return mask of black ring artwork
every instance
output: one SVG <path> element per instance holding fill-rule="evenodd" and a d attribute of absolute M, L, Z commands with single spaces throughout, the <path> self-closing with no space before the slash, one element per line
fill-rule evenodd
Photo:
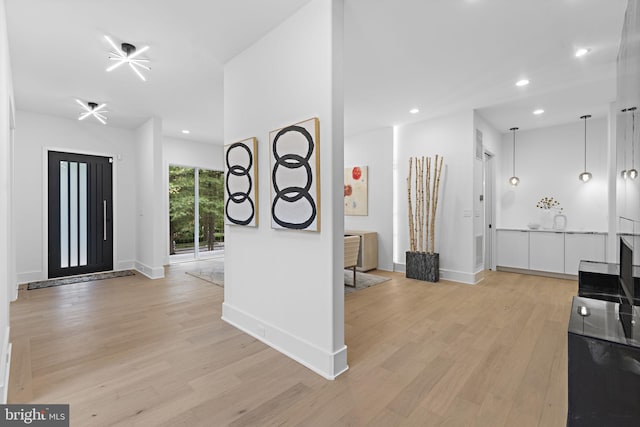
<path fill-rule="evenodd" d="M 250 196 L 251 194 L 253 185 L 250 173 L 253 163 L 253 156 L 249 147 L 241 142 L 230 144 L 226 154 L 226 160 L 227 172 L 225 178 L 225 184 L 227 196 L 227 200 L 225 206 L 225 213 L 227 218 L 231 223 L 239 225 L 249 225 L 255 216 L 255 207 L 254 202 Z M 250 213 L 247 219 L 232 217 L 229 213 L 229 203 L 233 203 L 237 205 L 248 203 L 250 208 Z M 230 164 L 229 155 L 234 149 L 244 149 L 248 155 L 248 164 L 246 167 L 236 164 Z M 232 175 L 236 177 L 246 177 L 247 181 L 247 187 L 246 191 L 234 191 L 233 193 L 229 187 L 229 182 Z"/>
<path fill-rule="evenodd" d="M 272 144 L 272 149 L 275 162 L 272 173 L 272 183 L 275 194 L 272 204 L 272 217 L 275 222 L 283 228 L 303 230 L 309 227 L 316 218 L 317 214 L 316 202 L 309 192 L 313 182 L 313 176 L 311 167 L 309 162 L 314 152 L 314 148 L 315 144 L 311 135 L 304 127 L 293 125 L 281 129 L 276 135 Z M 309 217 L 300 222 L 289 222 L 279 218 L 276 214 L 276 206 L 280 203 L 293 203 L 305 198 L 311 209 Z M 306 139 L 308 148 L 305 157 L 295 154 L 289 154 L 279 155 L 277 145 L 279 138 L 289 132 L 296 132 L 302 135 Z M 306 175 L 306 181 L 303 186 L 291 186 L 280 188 L 277 182 L 277 173 L 280 166 L 289 169 L 293 169 L 304 168 Z"/>

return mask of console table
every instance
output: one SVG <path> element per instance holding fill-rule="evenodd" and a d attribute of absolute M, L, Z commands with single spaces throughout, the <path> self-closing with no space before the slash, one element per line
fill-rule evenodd
<path fill-rule="evenodd" d="M 378 264 L 378 254 L 377 233 L 370 231 L 346 230 L 345 229 L 344 236 L 351 235 L 360 237 L 360 247 L 356 269 L 359 271 L 366 271 L 376 269 Z"/>

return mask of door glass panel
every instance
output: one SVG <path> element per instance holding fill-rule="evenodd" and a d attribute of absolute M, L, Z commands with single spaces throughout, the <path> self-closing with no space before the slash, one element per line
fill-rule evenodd
<path fill-rule="evenodd" d="M 200 169 L 198 174 L 199 184 L 199 195 L 198 199 L 199 213 L 199 255 L 205 255 L 215 250 L 219 250 L 224 248 L 224 220 L 223 216 L 224 204 L 223 181 L 224 172 L 218 171 Z"/>
<path fill-rule="evenodd" d="M 80 163 L 79 166 L 79 265 L 83 266 L 87 264 L 87 163 Z"/>
<path fill-rule="evenodd" d="M 192 258 L 195 251 L 195 240 L 194 235 L 195 219 L 194 215 L 195 191 L 195 169 L 178 166 L 169 166 L 169 191 L 170 237 L 169 241 L 170 247 L 170 255 L 185 255 Z"/>
<path fill-rule="evenodd" d="M 68 189 L 68 162 L 62 160 L 60 163 L 60 251 L 61 255 L 60 268 L 66 268 L 69 264 L 69 233 L 68 220 L 69 222 L 68 211 L 69 194 Z"/>
<path fill-rule="evenodd" d="M 69 265 L 73 267 L 78 266 L 78 162 L 69 162 L 70 178 L 70 185 L 69 198 L 70 202 L 69 206 L 70 228 L 70 256 Z"/>
<path fill-rule="evenodd" d="M 175 261 L 205 257 L 212 255 L 217 251 L 224 250 L 224 173 L 220 171 L 174 166 L 169 166 L 170 234 L 169 239 L 171 260 Z"/>

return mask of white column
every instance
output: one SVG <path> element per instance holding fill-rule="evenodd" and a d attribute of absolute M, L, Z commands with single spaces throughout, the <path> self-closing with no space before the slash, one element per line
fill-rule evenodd
<path fill-rule="evenodd" d="M 313 0 L 276 28 L 225 65 L 225 144 L 253 137 L 258 138 L 258 160 L 259 227 L 225 226 L 225 301 L 223 305 L 223 319 L 263 341 L 330 380 L 347 369 L 344 340 L 343 237 L 344 226 L 343 207 L 343 91 L 342 76 L 343 0 Z M 271 175 L 268 132 L 312 118 L 318 117 L 320 125 L 320 232 L 271 229 Z"/>

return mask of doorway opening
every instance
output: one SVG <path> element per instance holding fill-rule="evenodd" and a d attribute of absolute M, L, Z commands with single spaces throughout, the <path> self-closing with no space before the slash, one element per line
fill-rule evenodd
<path fill-rule="evenodd" d="M 495 219 L 494 198 L 495 178 L 494 155 L 486 151 L 484 153 L 483 183 L 484 207 L 484 233 L 485 237 L 484 258 L 484 266 L 485 270 L 494 270 L 494 229 Z"/>
<path fill-rule="evenodd" d="M 223 190 L 224 180 L 224 172 L 199 168 L 169 165 L 169 246 L 170 262 L 176 262 L 207 258 L 223 255 L 224 251 L 224 194 Z"/>

